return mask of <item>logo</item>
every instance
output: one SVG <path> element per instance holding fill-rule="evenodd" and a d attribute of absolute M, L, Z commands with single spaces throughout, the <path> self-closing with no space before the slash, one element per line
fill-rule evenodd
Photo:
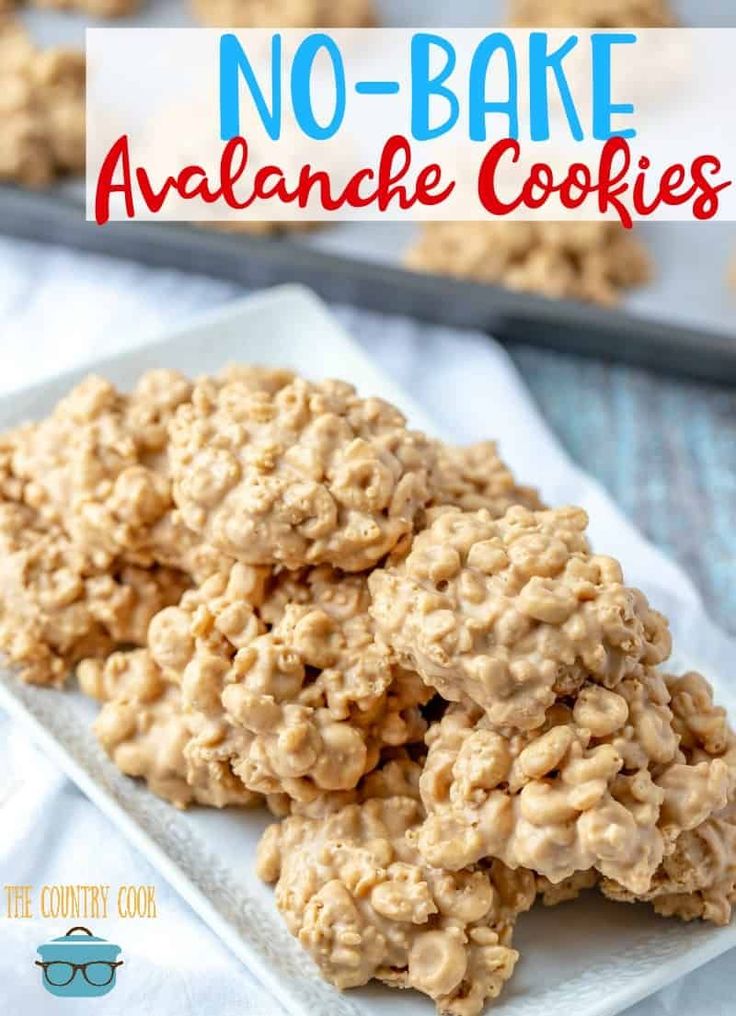
<path fill-rule="evenodd" d="M 77 926 L 72 928 L 64 935 L 39 946 L 36 950 L 42 958 L 34 963 L 42 969 L 42 984 L 50 994 L 61 997 L 97 997 L 108 993 L 115 987 L 117 970 L 124 962 L 117 959 L 121 951 L 121 947 L 96 936 L 86 927 Z"/>

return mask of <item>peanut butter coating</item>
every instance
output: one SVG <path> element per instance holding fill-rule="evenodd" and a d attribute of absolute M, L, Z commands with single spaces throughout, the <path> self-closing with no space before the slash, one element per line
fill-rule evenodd
<path fill-rule="evenodd" d="M 297 577 L 284 572 L 269 584 L 256 621 L 251 623 L 244 639 L 228 625 L 230 588 L 226 586 L 220 600 L 211 600 L 199 613 L 193 653 L 182 674 L 183 699 L 203 717 L 202 731 L 190 747 L 193 754 L 205 760 L 225 757 L 248 789 L 270 795 L 281 794 L 307 804 L 324 793 L 351 790 L 378 762 L 381 749 L 421 741 L 426 727 L 418 708 L 432 695 L 418 678 L 396 666 L 387 647 L 376 639 L 367 609 L 368 597 L 363 576 L 338 576 L 325 566 Z"/>
<path fill-rule="evenodd" d="M 19 430 L 12 468 L 26 482 L 25 497 L 47 520 L 62 525 L 74 540 L 104 563 L 106 558 L 124 554 L 127 559 L 146 566 L 163 559 L 158 546 L 159 530 L 162 544 L 166 548 L 173 507 L 166 457 L 168 419 L 179 404 L 189 398 L 190 384 L 178 372 L 161 370 L 145 373 L 130 396 L 119 392 L 110 382 L 91 374 L 59 402 L 47 419 Z"/>
<path fill-rule="evenodd" d="M 59 47 L 41 50 L 36 47 L 20 23 L 1 11 L 5 8 L 0 4 L 0 181 L 18 183 L 30 187 L 44 187 L 65 174 L 83 172 L 85 159 L 85 62 L 83 53 Z"/>
<path fill-rule="evenodd" d="M 236 366 L 193 382 L 172 370 L 147 371 L 128 394 L 94 375 L 74 387 L 45 418 L 0 436 L 0 649 L 25 680 L 59 686 L 74 669 L 80 690 L 101 704 L 94 732 L 115 766 L 179 808 L 265 805 L 282 821 L 267 829 L 258 852 L 258 871 L 276 886 L 276 902 L 291 930 L 329 980 L 342 989 L 375 981 L 426 993 L 443 1013 L 474 1016 L 499 993 L 518 959 L 510 939 L 517 916 L 538 900 L 551 907 L 592 889 L 614 900 L 648 902 L 658 913 L 727 924 L 736 895 L 736 740 L 706 681 L 696 673 L 673 677 L 659 670 L 671 650 L 667 623 L 624 578 L 616 560 L 592 552 L 586 536 L 587 516 L 580 508 L 545 508 L 535 490 L 518 483 L 490 441 L 454 448 L 410 430 L 399 411 L 338 381 L 307 382 L 284 370 Z"/>
<path fill-rule="evenodd" d="M 550 222 L 490 221 L 486 222 L 436 222 L 424 224 L 418 241 L 408 252 L 405 259 L 407 266 L 418 271 L 451 276 L 502 286 L 515 291 L 537 293 L 553 299 L 575 299 L 607 306 L 616 305 L 627 289 L 646 283 L 651 277 L 650 257 L 637 238 L 617 224 L 609 222 Z"/>
<path fill-rule="evenodd" d="M 675 728 L 679 738 L 680 750 L 689 766 L 724 765 L 728 775 L 728 792 L 725 807 L 715 811 L 699 824 L 681 833 L 655 873 L 647 891 L 637 896 L 627 891 L 621 884 L 609 879 L 602 880 L 602 891 L 610 898 L 629 901 L 644 900 L 652 903 L 655 911 L 665 916 L 677 916 L 685 920 L 702 919 L 721 925 L 729 924 L 736 897 L 736 738 L 723 709 L 714 704 L 711 687 L 700 674 L 690 672 L 680 677 L 666 676 Z M 681 778 L 673 782 L 686 810 L 695 807 L 695 797 L 684 794 L 685 782 Z"/>
<path fill-rule="evenodd" d="M 430 500 L 429 473 L 432 461 L 431 445 L 421 434 L 407 430 L 402 414 L 380 399 L 360 399 L 350 385 L 334 381 L 315 383 L 296 379 L 275 392 L 253 392 L 237 380 L 217 388 L 206 380 L 195 387 L 191 402 L 182 406 L 171 423 L 171 457 L 175 500 L 187 525 L 219 550 L 249 564 L 282 565 L 290 569 L 326 563 L 350 572 L 368 569 L 412 532 L 418 514 Z"/>
<path fill-rule="evenodd" d="M 569 508 L 534 512 L 519 506 L 510 508 L 501 519 L 494 519 L 489 511 L 465 512 L 455 509 L 436 509 L 427 529 L 417 535 L 406 558 L 371 573 L 372 612 L 378 629 L 406 666 L 415 667 L 425 681 L 451 702 L 468 698 L 480 705 L 494 724 L 530 729 L 540 725 L 557 695 L 576 689 L 590 676 L 608 688 L 666 658 L 671 646 L 666 620 L 650 608 L 642 593 L 624 585 L 620 567 L 614 559 L 591 554 L 585 535 L 587 516 L 581 509 Z"/>
<path fill-rule="evenodd" d="M 555 885 L 593 868 L 634 894 L 648 893 L 656 872 L 681 834 L 693 830 L 727 805 L 730 781 L 728 767 L 721 758 L 689 759 L 680 747 L 666 683 L 653 670 L 641 677 L 627 677 L 612 691 L 592 683 L 586 684 L 576 695 L 549 708 L 543 727 L 525 733 L 495 727 L 477 708 L 456 706 L 428 733 L 429 752 L 419 786 L 427 817 L 418 839 L 420 849 L 429 862 L 455 870 L 486 857 L 498 858 L 511 867 L 528 867 Z"/>
<path fill-rule="evenodd" d="M 247 791 L 242 784 L 225 766 L 188 764 L 186 747 L 192 736 L 193 721 L 182 709 L 180 688 L 165 680 L 144 649 L 127 654 L 114 654 L 102 665 L 97 661 L 85 661 L 80 668 L 80 686 L 87 692 L 104 699 L 104 704 L 94 724 L 94 729 L 100 743 L 120 770 L 127 775 L 145 780 L 150 790 L 181 809 L 192 803 L 216 807 L 253 805 L 259 798 Z"/>
<path fill-rule="evenodd" d="M 59 526 L 44 524 L 33 509 L 18 503 L 0 502 L 0 647 L 10 664 L 18 668 L 20 678 L 31 683 L 61 686 L 74 666 L 86 656 L 103 657 L 121 643 L 145 645 L 149 620 L 165 606 L 177 602 L 188 581 L 180 572 L 162 567 L 144 569 L 116 560 L 103 569 L 83 550 L 73 543 Z"/>
<path fill-rule="evenodd" d="M 662 28 L 675 26 L 677 22 L 669 0 L 510 0 L 509 14 L 512 25 L 519 27 L 586 27 L 603 29 L 633 27 L 646 28 Z"/>
<path fill-rule="evenodd" d="M 484 441 L 466 446 L 449 446 L 438 442 L 436 446 L 436 464 L 431 480 L 433 505 L 452 506 L 471 511 L 486 508 L 494 518 L 501 518 L 512 505 L 521 505 L 530 509 L 540 509 L 544 507 L 535 489 L 517 483 L 511 471 L 500 457 L 495 442 Z"/>
<path fill-rule="evenodd" d="M 409 797 L 395 797 L 351 805 L 323 820 L 292 817 L 266 831 L 259 847 L 257 865 L 260 876 L 276 885 L 276 902 L 290 930 L 313 957 L 325 977 L 342 989 L 362 985 L 375 978 L 395 987 L 412 987 L 435 1000 L 439 1012 L 467 1016 L 477 1016 L 487 999 L 495 998 L 513 971 L 518 955 L 510 946 L 515 916 L 531 906 L 536 889 L 530 872 L 512 872 L 497 863 L 453 873 L 427 866 L 418 853 L 412 835 L 422 817 L 421 805 Z"/>
<path fill-rule="evenodd" d="M 370 27 L 375 23 L 375 12 L 372 0 L 293 0 L 192 0 L 193 13 L 202 24 L 215 27 L 235 27 L 258 28 L 280 27 L 287 28 L 337 28 Z"/>

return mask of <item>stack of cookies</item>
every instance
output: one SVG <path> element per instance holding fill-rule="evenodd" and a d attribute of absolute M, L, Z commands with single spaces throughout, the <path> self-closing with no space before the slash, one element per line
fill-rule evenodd
<path fill-rule="evenodd" d="M 408 428 L 400 411 L 339 381 L 310 382 L 283 370 L 236 366 L 192 383 L 172 370 L 152 370 L 126 395 L 99 377 L 86 378 L 44 420 L 22 426 L 0 439 L 0 646 L 23 680 L 58 687 L 75 671 L 80 689 L 102 703 L 94 731 L 116 766 L 177 806 L 268 807 L 278 820 L 265 833 L 255 861 L 289 927 L 329 980 L 342 989 L 376 980 L 425 992 L 444 1013 L 475 1016 L 511 975 L 518 957 L 511 943 L 515 920 L 537 900 L 550 906 L 593 888 L 618 901 L 648 901 L 661 914 L 727 923 L 736 897 L 736 740 L 704 677 L 667 673 L 670 638 L 666 621 L 624 578 L 616 560 L 591 552 L 581 508 L 545 508 L 534 490 L 517 483 L 491 442 L 455 449 Z"/>

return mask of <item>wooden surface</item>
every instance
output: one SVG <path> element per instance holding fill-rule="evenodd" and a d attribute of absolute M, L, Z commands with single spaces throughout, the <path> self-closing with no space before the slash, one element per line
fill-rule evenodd
<path fill-rule="evenodd" d="M 736 390 L 674 380 L 636 370 L 519 346 L 509 350 L 543 413 L 575 460 L 598 479 L 651 540 L 680 562 L 699 587 L 713 618 L 724 628 L 736 634 Z"/>

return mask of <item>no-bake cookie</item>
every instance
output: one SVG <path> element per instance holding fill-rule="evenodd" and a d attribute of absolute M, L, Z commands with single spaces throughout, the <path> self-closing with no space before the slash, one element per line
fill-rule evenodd
<path fill-rule="evenodd" d="M 662 28 L 674 26 L 677 22 L 668 0 L 510 0 L 510 23 L 516 27 L 586 27 L 600 29 L 632 27 L 645 28 Z"/>
<path fill-rule="evenodd" d="M 519 485 L 508 467 L 499 456 L 496 442 L 482 441 L 468 446 L 452 446 L 436 443 L 436 466 L 431 478 L 434 503 L 441 506 L 453 506 L 468 510 L 486 509 L 496 518 L 502 517 L 511 505 L 520 505 L 532 509 L 538 509 L 544 507 L 535 488 Z"/>
<path fill-rule="evenodd" d="M 251 564 L 281 564 L 292 569 L 308 564 L 327 563 L 351 572 L 370 568 L 412 530 L 418 513 L 429 501 L 432 448 L 425 436 L 407 429 L 403 415 L 380 399 L 358 397 L 353 387 L 339 381 L 312 382 L 296 379 L 274 393 L 250 390 L 237 379 L 218 387 L 206 380 L 195 387 L 191 401 L 182 406 L 172 421 L 170 454 L 175 500 L 187 525 L 224 553 Z"/>
<path fill-rule="evenodd" d="M 519 484 L 490 441 L 454 448 L 410 430 L 398 410 L 339 381 L 308 382 L 285 370 L 233 367 L 193 383 L 173 370 L 148 371 L 128 395 L 99 377 L 85 378 L 43 419 L 0 436 L 0 649 L 25 680 L 59 686 L 74 668 L 80 690 L 101 704 L 94 732 L 115 766 L 179 808 L 265 805 L 282 821 L 267 829 L 258 852 L 258 873 L 276 886 L 276 901 L 290 929 L 330 981 L 342 989 L 376 980 L 428 994 L 443 1013 L 474 1016 L 501 990 L 518 960 L 510 939 L 516 919 L 537 900 L 551 907 L 592 889 L 614 900 L 646 902 L 660 914 L 727 924 L 736 895 L 736 740 L 704 677 L 661 673 L 671 647 L 667 623 L 624 578 L 616 560 L 592 552 L 581 508 L 545 508 L 536 490 Z"/>
<path fill-rule="evenodd" d="M 164 607 L 178 601 L 189 580 L 176 570 L 158 567 L 144 569 L 115 560 L 102 569 L 56 525 L 45 526 L 31 507 L 10 502 L 0 502 L 0 648 L 10 663 L 18 668 L 21 679 L 34 683 L 60 686 L 78 661 L 88 656 L 105 656 L 120 644 L 145 644 L 149 620 Z"/>
<path fill-rule="evenodd" d="M 85 661 L 80 668 L 80 686 L 105 702 L 93 726 L 101 744 L 121 771 L 129 776 L 145 780 L 150 790 L 182 809 L 192 803 L 216 807 L 253 805 L 261 799 L 248 791 L 225 766 L 191 766 L 185 755 L 185 749 L 192 736 L 192 720 L 182 709 L 181 694 L 177 685 L 166 681 L 144 649 L 132 653 L 111 655 L 103 667 L 96 661 Z"/>
<path fill-rule="evenodd" d="M 552 706 L 542 727 L 525 733 L 495 727 L 476 707 L 456 706 L 428 734 L 429 753 L 420 781 L 421 796 L 429 816 L 418 837 L 420 851 L 432 864 L 455 869 L 488 857 L 499 858 L 512 868 L 528 867 L 555 885 L 592 867 L 635 896 L 651 890 L 653 877 L 680 835 L 695 829 L 727 805 L 730 779 L 728 767 L 722 758 L 691 760 L 681 751 L 665 682 L 653 671 L 624 680 L 612 691 L 592 683 Z"/>
<path fill-rule="evenodd" d="M 609 687 L 667 658 L 671 643 L 665 619 L 650 607 L 642 593 L 625 585 L 617 561 L 591 553 L 585 535 L 587 515 L 577 508 L 533 512 L 518 505 L 497 520 L 486 510 L 437 509 L 429 527 L 417 535 L 406 558 L 370 574 L 372 609 L 378 628 L 406 666 L 415 667 L 425 681 L 451 702 L 469 698 L 484 708 L 493 724 L 532 729 L 543 723 L 546 710 L 560 694 L 574 692 L 589 676 Z"/>
<path fill-rule="evenodd" d="M 535 896 L 534 876 L 525 871 L 512 872 L 497 863 L 452 873 L 428 866 L 419 855 L 410 834 L 422 819 L 421 805 L 409 797 L 383 799 L 370 799 L 361 805 L 351 805 L 324 820 L 292 817 L 266 831 L 258 850 L 258 871 L 265 880 L 276 883 L 276 903 L 288 926 L 330 981 L 342 989 L 362 985 L 375 978 L 398 988 L 412 987 L 435 1000 L 439 1012 L 464 1016 L 477 1016 L 487 999 L 495 998 L 513 971 L 518 955 L 510 946 L 516 915 L 530 908 Z"/>
<path fill-rule="evenodd" d="M 192 9 L 195 17 L 205 25 L 216 27 L 235 27 L 258 28 L 280 27 L 287 28 L 338 28 L 371 27 L 375 22 L 375 13 L 372 0 L 192 0 Z"/>
<path fill-rule="evenodd" d="M 0 13 L 0 181 L 10 181 L 32 186 L 45 186 L 57 176 L 83 170 L 85 154 L 84 118 L 85 114 L 85 66 L 83 53 L 59 48 L 38 51 L 18 22 Z"/>
<path fill-rule="evenodd" d="M 542 222 L 493 220 L 485 222 L 437 222 L 423 225 L 419 240 L 406 256 L 406 265 L 418 271 L 455 276 L 484 283 L 497 284 L 513 290 L 538 293 L 551 298 L 567 298 L 609 305 L 616 303 L 622 291 L 648 281 L 651 273 L 649 257 L 637 239 L 615 222 Z"/>
<path fill-rule="evenodd" d="M 258 610 L 253 610 L 241 591 L 248 568 L 238 563 L 228 578 L 218 575 L 196 592 L 185 595 L 179 608 L 170 608 L 152 622 L 149 643 L 152 655 L 164 670 L 178 672 L 184 706 L 198 718 L 199 729 L 186 750 L 192 762 L 227 764 L 249 789 L 268 795 L 282 794 L 307 804 L 324 793 L 351 789 L 378 764 L 381 748 L 421 742 L 426 726 L 418 709 L 432 694 L 415 675 L 395 666 L 389 650 L 375 636 L 368 611 L 368 596 L 364 577 L 339 577 L 326 568 L 300 578 L 304 591 L 293 596 L 289 593 L 298 583 L 288 573 L 272 581 Z"/>
<path fill-rule="evenodd" d="M 166 459 L 167 419 L 178 405 L 190 396 L 190 384 L 175 371 L 157 371 L 144 375 L 131 396 L 120 393 L 111 383 L 93 375 L 84 379 L 55 408 L 45 420 L 19 429 L 13 467 L 17 475 L 26 482 L 25 498 L 48 520 L 63 526 L 73 539 L 101 561 L 123 554 L 128 560 L 147 565 L 161 559 L 158 549 L 158 526 L 162 531 L 162 543 L 168 543 L 168 515 L 173 508 Z"/>
<path fill-rule="evenodd" d="M 116 558 L 145 567 L 158 564 L 184 571 L 196 584 L 218 570 L 228 570 L 232 561 L 189 530 L 173 502 L 168 457 L 168 426 L 175 409 L 190 398 L 191 385 L 179 372 L 168 370 L 146 371 L 130 394 L 121 393 L 109 382 L 93 375 L 82 380 L 41 422 L 24 426 L 13 433 L 12 470 L 24 487 L 23 497 L 47 522 L 60 526 L 102 568 Z M 237 373 L 242 385 L 269 387 L 283 379 L 284 373 L 254 369 L 225 370 L 214 384 L 222 384 Z"/>
<path fill-rule="evenodd" d="M 685 920 L 699 918 L 719 924 L 728 924 L 736 898 L 736 737 L 730 727 L 724 710 L 713 703 L 712 690 L 703 677 L 695 672 L 680 677 L 666 676 L 674 727 L 679 739 L 679 750 L 690 767 L 708 765 L 716 761 L 726 768 L 728 775 L 728 797 L 725 807 L 712 813 L 701 823 L 681 833 L 655 873 L 647 891 L 637 896 L 612 879 L 602 879 L 601 888 L 606 895 L 617 900 L 649 900 L 657 912 L 665 916 L 677 916 Z M 675 786 L 681 795 L 686 783 L 680 778 Z M 683 800 L 691 807 L 695 804 L 685 796 Z"/>

